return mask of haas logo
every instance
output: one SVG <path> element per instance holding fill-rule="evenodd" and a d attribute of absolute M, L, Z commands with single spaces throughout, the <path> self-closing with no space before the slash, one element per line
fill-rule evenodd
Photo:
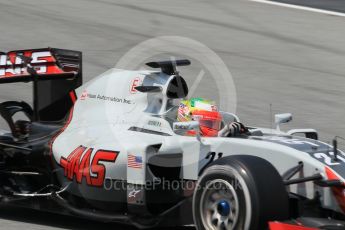
<path fill-rule="evenodd" d="M 32 52 L 34 51 L 24 51 L 26 52 L 22 53 L 11 52 L 7 54 L 1 54 L 0 57 L 0 77 L 9 77 L 22 74 L 25 74 L 26 69 L 22 65 L 21 67 L 22 63 L 23 62 L 21 58 L 17 56 L 17 54 L 21 54 L 25 56 L 33 58 L 32 59 L 31 64 L 34 64 L 37 73 L 42 74 L 46 73 L 50 71 L 54 71 L 55 73 L 55 67 L 51 67 L 54 69 L 50 70 L 49 71 L 49 67 L 47 65 L 48 62 L 55 62 L 55 60 L 50 51 Z"/>
<path fill-rule="evenodd" d="M 115 162 L 119 153 L 114 151 L 104 150 L 97 150 L 91 159 L 93 148 L 89 148 L 82 146 L 77 147 L 67 158 L 61 157 L 60 162 L 61 167 L 64 168 L 64 175 L 70 180 L 76 179 L 77 183 L 81 183 L 84 177 L 87 184 L 91 186 L 102 186 L 105 178 L 106 172 L 106 167 L 100 162 Z"/>
<path fill-rule="evenodd" d="M 83 100 L 87 99 L 88 98 L 88 94 L 86 90 L 84 90 L 81 95 L 80 99 Z"/>

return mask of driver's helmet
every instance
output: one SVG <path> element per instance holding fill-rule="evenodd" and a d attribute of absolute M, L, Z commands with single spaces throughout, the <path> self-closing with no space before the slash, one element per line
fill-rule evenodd
<path fill-rule="evenodd" d="M 182 100 L 179 106 L 177 120 L 181 122 L 194 121 L 199 121 L 200 125 L 200 134 L 203 136 L 212 137 L 217 136 L 219 131 L 221 127 L 222 117 L 215 104 L 215 102 L 201 98 L 193 98 L 189 100 Z M 191 131 L 189 134 L 193 134 Z"/>

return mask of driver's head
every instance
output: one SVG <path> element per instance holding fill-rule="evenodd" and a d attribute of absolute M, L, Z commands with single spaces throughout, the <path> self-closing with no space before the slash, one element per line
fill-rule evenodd
<path fill-rule="evenodd" d="M 200 131 L 202 136 L 206 136 L 211 137 L 217 136 L 219 131 L 221 127 L 222 117 L 217 108 L 217 107 L 213 101 L 202 99 L 204 98 L 193 98 L 189 100 L 184 100 L 180 103 L 178 111 L 178 115 L 177 120 L 181 122 L 192 121 L 199 121 L 200 125 Z"/>

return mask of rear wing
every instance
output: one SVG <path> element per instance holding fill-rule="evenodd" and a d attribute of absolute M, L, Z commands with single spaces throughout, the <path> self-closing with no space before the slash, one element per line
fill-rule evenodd
<path fill-rule="evenodd" d="M 42 49 L 23 50 L 11 51 L 7 53 L 0 52 L 0 84 L 4 83 L 19 82 L 26 82 L 33 81 L 33 77 L 27 72 L 26 63 L 22 60 L 21 56 L 32 58 L 31 65 L 36 71 L 39 76 L 38 80 L 65 79 L 69 79 L 77 77 L 81 69 L 81 52 L 51 48 L 46 48 Z"/>
<path fill-rule="evenodd" d="M 5 53 L 0 51 L 0 84 L 20 82 L 33 82 L 33 100 L 35 116 L 35 120 L 50 121 L 58 121 L 63 119 L 73 104 L 76 97 L 73 90 L 77 88 L 82 84 L 82 53 L 78 51 L 52 48 L 43 48 L 41 49 L 18 50 Z"/>

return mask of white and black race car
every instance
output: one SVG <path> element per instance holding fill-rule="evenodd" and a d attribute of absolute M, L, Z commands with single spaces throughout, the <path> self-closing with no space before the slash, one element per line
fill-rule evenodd
<path fill-rule="evenodd" d="M 14 51 L 0 54 L 0 83 L 23 82 L 32 82 L 34 98 L 33 107 L 25 102 L 9 101 L 0 104 L 0 113 L 9 125 L 10 131 L 0 131 L 0 195 L 2 204 L 13 204 L 103 221 L 131 224 L 141 228 L 195 224 L 197 229 L 319 229 L 345 229 L 343 220 L 345 216 L 345 153 L 337 149 L 337 141 L 331 146 L 318 140 L 317 132 L 312 129 L 301 129 L 285 132 L 279 131 L 279 124 L 291 121 L 291 114 L 276 114 L 277 129 L 255 128 L 250 126 L 247 133 L 236 137 L 219 137 L 185 136 L 186 132 L 192 130 L 198 132 L 199 122 L 176 122 L 177 102 L 188 95 L 188 88 L 185 80 L 176 72 L 176 66 L 190 65 L 189 60 L 151 62 L 146 65 L 159 70 L 146 70 L 134 71 L 111 69 L 82 86 L 82 54 L 76 51 L 49 48 L 42 49 Z M 240 121 L 236 115 L 222 111 L 224 122 Z M 17 113 L 23 113 L 26 117 L 18 119 Z"/>

